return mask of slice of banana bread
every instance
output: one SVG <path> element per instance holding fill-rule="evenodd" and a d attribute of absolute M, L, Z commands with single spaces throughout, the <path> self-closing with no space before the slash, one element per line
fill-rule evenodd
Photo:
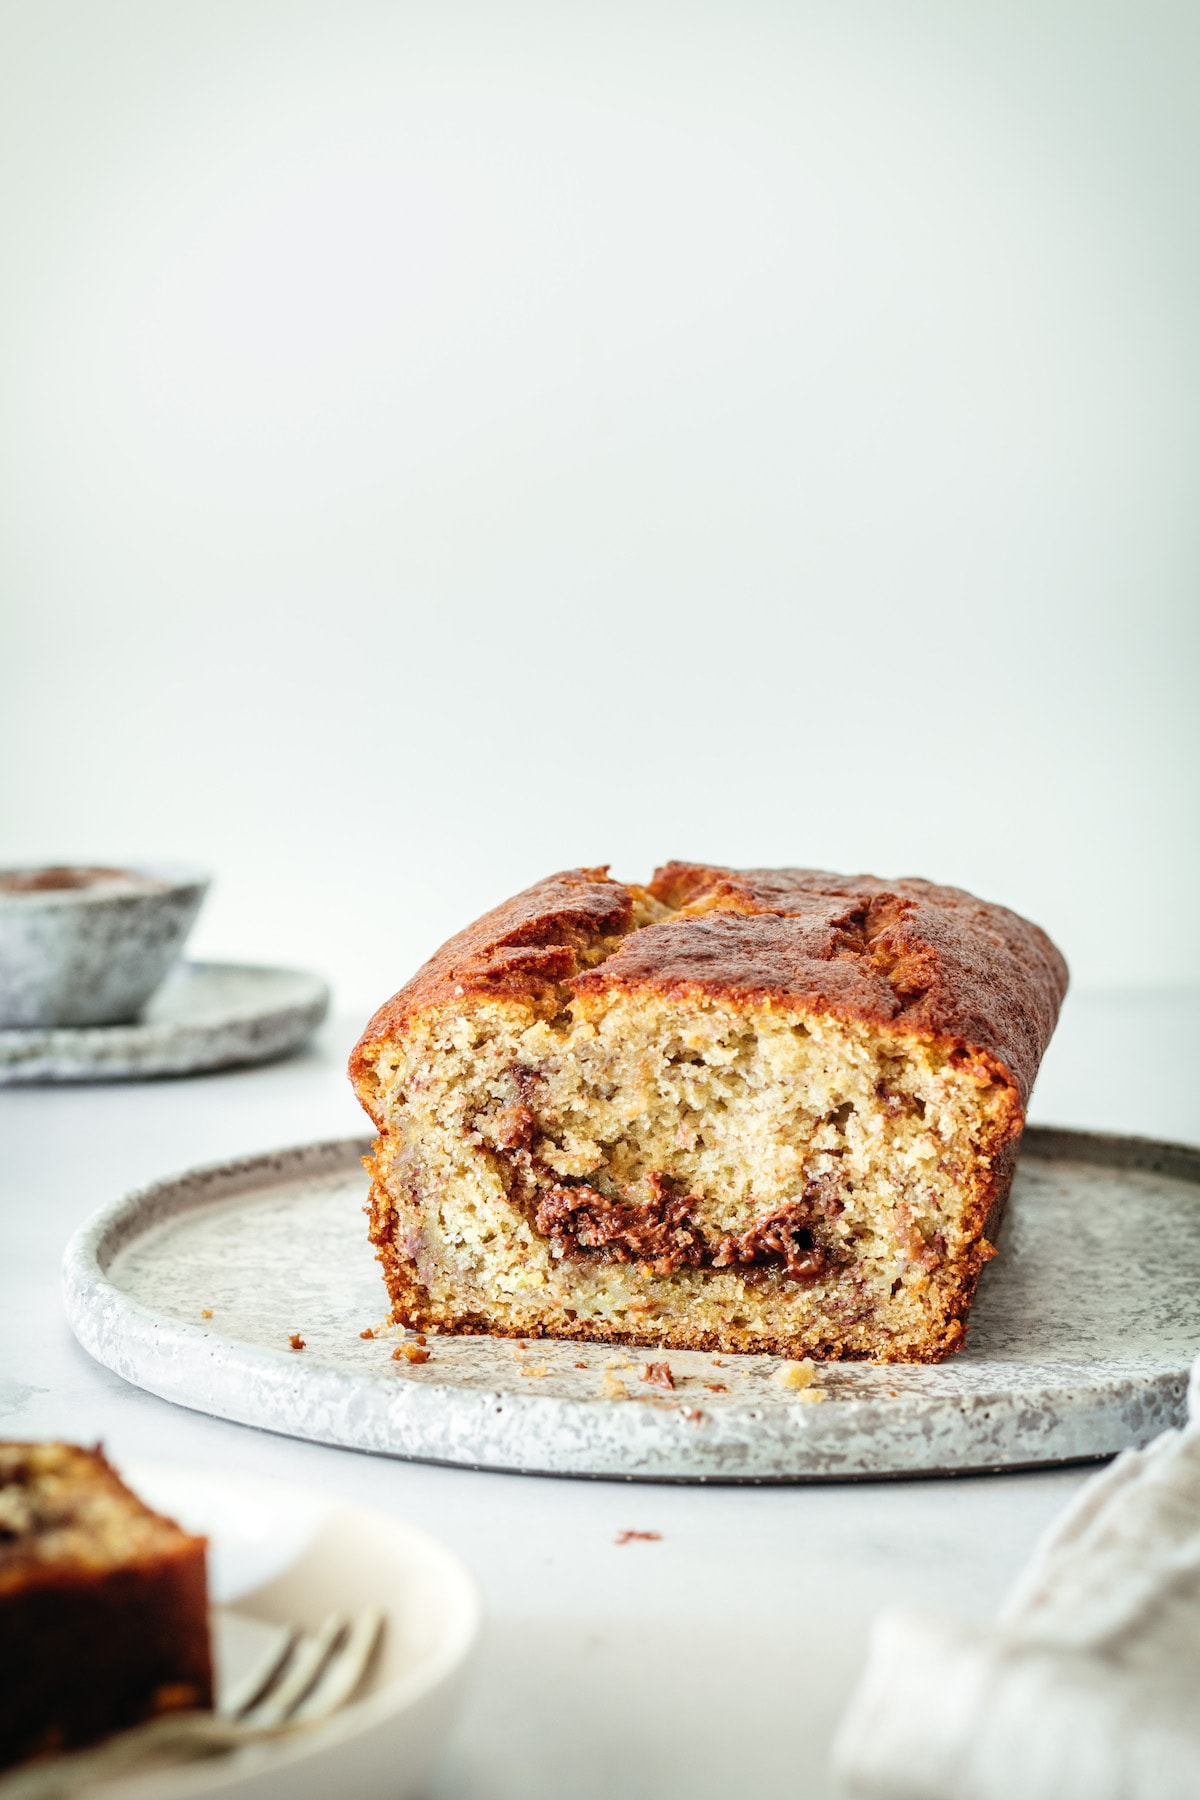
<path fill-rule="evenodd" d="M 793 869 L 744 871 L 670 863 L 644 889 L 609 880 L 605 868 L 572 870 L 540 882 L 455 937 L 372 1019 L 351 1058 L 351 1080 L 380 1133 L 372 1166 L 371 1231 L 398 1321 L 418 1328 L 882 1361 L 937 1361 L 963 1344 L 966 1317 L 1011 1184 L 1026 1103 L 1067 986 L 1066 964 L 1043 931 L 1008 910 L 920 880 L 887 881 Z"/>
<path fill-rule="evenodd" d="M 0 1727 L 0 1767 L 34 1754 L 76 1747 L 165 1711 L 212 1705 L 212 1678 L 206 1593 L 205 1542 L 147 1508 L 123 1483 L 100 1452 L 64 1443 L 0 1442 Z"/>

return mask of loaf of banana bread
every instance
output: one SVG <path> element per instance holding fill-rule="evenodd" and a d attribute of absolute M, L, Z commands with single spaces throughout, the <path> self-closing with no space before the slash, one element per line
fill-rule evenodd
<path fill-rule="evenodd" d="M 890 1362 L 939 1360 L 961 1346 L 978 1277 L 993 1249 L 1033 1082 L 1067 986 L 1066 964 L 1044 932 L 1007 909 L 924 881 L 668 863 L 644 889 L 610 879 L 605 868 L 571 870 L 538 883 L 451 939 L 371 1021 L 351 1058 L 351 1079 L 377 1130 L 369 1226 L 398 1322 L 415 1328 Z"/>
<path fill-rule="evenodd" d="M 126 1487 L 101 1452 L 65 1443 L 0 1442 L 0 1767 L 35 1754 L 68 1749 L 167 1711 L 212 1706 L 212 1680 L 204 1542 L 148 1508 Z"/>

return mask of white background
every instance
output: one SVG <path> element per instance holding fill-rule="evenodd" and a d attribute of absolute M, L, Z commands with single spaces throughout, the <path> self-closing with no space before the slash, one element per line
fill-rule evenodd
<path fill-rule="evenodd" d="M 666 856 L 923 873 L 1016 905 L 1055 933 L 1083 989 L 1194 981 L 1197 576 L 1200 11 L 1188 4 L 898 3 L 370 4 L 363 0 L 12 0 L 0 13 L 1 844 L 4 860 L 177 855 L 218 872 L 197 950 L 322 967 L 350 1009 L 381 1000 L 448 931 L 539 874 L 583 860 L 637 879 Z"/>
<path fill-rule="evenodd" d="M 925 873 L 1012 903 L 1052 929 L 1078 978 L 1036 1099 L 1040 1117 L 1199 1140 L 1196 780 L 1200 434 L 1200 10 L 1192 0 L 608 0 L 540 6 L 515 0 L 0 0 L 0 861 L 177 855 L 219 876 L 195 941 L 200 953 L 309 964 L 335 979 L 339 1014 L 296 1061 L 194 1081 L 10 1092 L 0 1150 L 8 1217 L 0 1269 L 0 1429 L 105 1441 L 113 1452 L 274 1476 L 391 1509 L 445 1537 L 484 1583 L 490 1630 L 476 1684 L 433 1792 L 467 1800 L 811 1798 L 879 1607 L 909 1605 L 984 1621 L 1082 1472 L 759 1491 L 513 1481 L 296 1444 L 164 1406 L 71 1345 L 56 1292 L 62 1242 L 94 1207 L 173 1168 L 363 1126 L 340 1069 L 359 1020 L 450 930 L 539 873 L 582 860 L 637 878 L 666 856 Z M 627 1527 L 662 1531 L 661 1541 L 616 1547 Z"/>

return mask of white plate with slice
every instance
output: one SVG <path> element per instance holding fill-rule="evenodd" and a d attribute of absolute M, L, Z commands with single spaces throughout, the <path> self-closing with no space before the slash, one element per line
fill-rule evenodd
<path fill-rule="evenodd" d="M 349 1702 L 325 1722 L 212 1759 L 91 1784 L 81 1792 L 93 1800 L 325 1800 L 336 1794 L 359 1800 L 399 1800 L 418 1792 L 450 1726 L 462 1692 L 481 1621 L 480 1599 L 472 1578 L 457 1558 L 427 1535 L 385 1514 L 284 1484 L 203 1470 L 119 1462 L 120 1474 L 146 1503 L 209 1538 L 209 1575 L 218 1697 L 239 1681 L 279 1626 L 294 1625 L 313 1635 L 331 1612 L 351 1615 L 374 1608 L 384 1613 L 383 1637 L 359 1688 Z"/>

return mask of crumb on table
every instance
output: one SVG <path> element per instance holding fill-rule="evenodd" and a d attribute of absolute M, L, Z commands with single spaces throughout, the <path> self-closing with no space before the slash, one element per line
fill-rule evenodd
<path fill-rule="evenodd" d="M 646 1531 L 630 1529 L 623 1529 L 618 1532 L 614 1541 L 618 1545 L 623 1545 L 633 1541 L 661 1541 L 662 1534 L 656 1531 Z"/>
<path fill-rule="evenodd" d="M 290 1348 L 294 1351 L 303 1351 L 306 1347 L 306 1342 L 300 1333 L 296 1332 L 289 1335 L 289 1342 Z"/>
<path fill-rule="evenodd" d="M 199 1315 L 204 1319 L 212 1319 L 214 1315 L 212 1309 L 208 1308 L 202 1308 Z"/>
<path fill-rule="evenodd" d="M 392 1353 L 392 1360 L 405 1360 L 412 1364 L 424 1364 L 430 1360 L 431 1352 L 427 1349 L 416 1343 L 405 1342 L 397 1346 Z"/>
<path fill-rule="evenodd" d="M 605 1372 L 602 1381 L 602 1394 L 604 1398 L 611 1400 L 628 1400 L 630 1396 L 623 1382 L 612 1372 Z"/>
<path fill-rule="evenodd" d="M 360 1338 L 366 1340 L 374 1339 L 375 1333 L 371 1327 L 368 1327 L 359 1333 Z"/>

